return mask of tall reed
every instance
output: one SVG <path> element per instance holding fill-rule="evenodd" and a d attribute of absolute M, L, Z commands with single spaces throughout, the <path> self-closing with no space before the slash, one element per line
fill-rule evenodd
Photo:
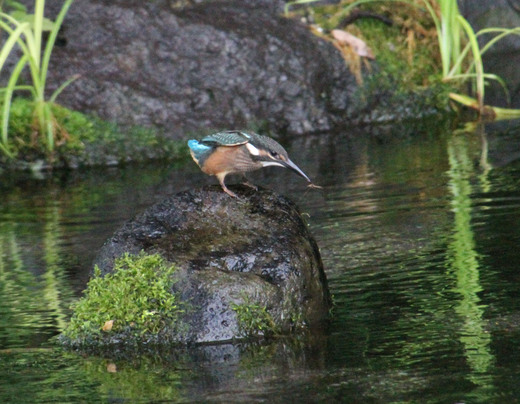
<path fill-rule="evenodd" d="M 0 28 L 9 35 L 0 51 L 0 72 L 16 44 L 20 47 L 22 54 L 12 71 L 6 87 L 2 89 L 3 95 L 3 104 L 1 116 L 0 149 L 5 154 L 11 157 L 15 154 L 9 144 L 9 121 L 11 102 L 14 92 L 18 90 L 30 91 L 35 107 L 35 117 L 39 134 L 45 137 L 45 144 L 48 151 L 53 152 L 55 145 L 55 137 L 56 127 L 51 107 L 57 97 L 67 85 L 73 81 L 75 77 L 68 80 L 64 83 L 46 100 L 45 95 L 45 90 L 50 57 L 60 28 L 67 12 L 74 0 L 66 0 L 63 5 L 54 23 L 50 24 L 49 35 L 44 48 L 42 50 L 42 41 L 43 33 L 50 22 L 44 16 L 45 0 L 36 0 L 34 16 L 30 18 L 17 18 L 4 12 L 0 12 Z M 30 85 L 18 85 L 19 79 L 25 66 L 29 66 L 31 81 Z"/>
<path fill-rule="evenodd" d="M 482 113 L 485 108 L 484 104 L 486 79 L 498 81 L 507 93 L 505 82 L 499 76 L 485 72 L 483 65 L 483 54 L 496 42 L 508 35 L 515 34 L 520 34 L 520 28 L 488 28 L 475 32 L 469 23 L 460 13 L 456 0 L 436 0 L 440 7 L 440 19 L 428 0 L 422 0 L 434 21 L 436 27 L 442 64 L 443 80 L 470 80 L 473 85 L 476 98 L 475 107 Z M 477 39 L 484 34 L 498 34 L 481 48 Z M 465 46 L 461 47 L 461 38 L 467 41 Z M 451 97 L 460 102 L 465 97 Z M 464 63 L 468 67 L 463 70 Z M 502 108 L 496 111 L 504 111 Z"/>

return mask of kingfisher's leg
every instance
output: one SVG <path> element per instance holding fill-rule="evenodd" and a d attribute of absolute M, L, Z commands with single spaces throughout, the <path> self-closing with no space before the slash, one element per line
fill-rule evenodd
<path fill-rule="evenodd" d="M 223 174 L 218 174 L 216 175 L 221 186 L 224 191 L 225 192 L 229 195 L 234 198 L 238 198 L 238 196 L 227 188 L 224 182 L 225 176 L 228 174 L 226 173 L 221 173 Z"/>
<path fill-rule="evenodd" d="M 242 178 L 243 176 L 243 180 L 242 184 L 251 188 L 255 190 L 256 191 L 259 189 L 254 185 L 250 183 L 245 175 L 243 173 Z"/>

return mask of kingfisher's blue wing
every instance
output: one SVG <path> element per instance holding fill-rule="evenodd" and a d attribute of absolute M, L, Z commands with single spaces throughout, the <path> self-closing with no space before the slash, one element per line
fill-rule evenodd
<path fill-rule="evenodd" d="M 205 137 L 200 142 L 210 147 L 225 146 L 236 146 L 248 143 L 250 140 L 250 136 L 247 132 L 241 131 L 224 131 L 209 135 Z"/>

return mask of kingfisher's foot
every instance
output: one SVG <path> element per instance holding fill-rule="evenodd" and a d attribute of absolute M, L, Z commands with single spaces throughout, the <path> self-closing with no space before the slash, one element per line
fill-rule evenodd
<path fill-rule="evenodd" d="M 231 191 L 224 185 L 222 185 L 222 189 L 229 195 L 234 198 L 238 198 L 238 197 L 235 193 Z"/>
<path fill-rule="evenodd" d="M 246 180 L 247 181 L 242 182 L 242 184 L 255 190 L 256 191 L 258 191 L 258 187 L 252 184 Z"/>

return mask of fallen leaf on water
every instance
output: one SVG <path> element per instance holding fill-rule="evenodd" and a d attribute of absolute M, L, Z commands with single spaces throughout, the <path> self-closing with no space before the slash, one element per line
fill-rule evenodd
<path fill-rule="evenodd" d="M 102 330 L 107 332 L 111 330 L 113 326 L 114 320 L 109 320 L 105 322 L 102 328 Z"/>
<path fill-rule="evenodd" d="M 366 57 L 370 59 L 376 59 L 372 51 L 368 45 L 364 41 L 357 37 L 343 30 L 335 29 L 331 31 L 331 35 L 339 42 L 343 44 L 349 45 L 359 56 Z"/>

